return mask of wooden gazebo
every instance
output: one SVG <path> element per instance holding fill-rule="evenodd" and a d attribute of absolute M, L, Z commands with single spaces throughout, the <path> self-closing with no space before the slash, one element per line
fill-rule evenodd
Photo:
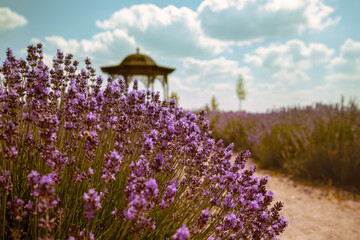
<path fill-rule="evenodd" d="M 143 82 L 148 89 L 151 88 L 153 91 L 154 87 L 154 83 L 155 79 L 159 79 L 161 81 L 164 91 L 164 100 L 169 100 L 168 74 L 172 73 L 176 69 L 157 65 L 154 60 L 150 57 L 144 54 L 139 54 L 139 48 L 137 48 L 136 54 L 132 54 L 124 58 L 122 62 L 118 65 L 114 66 L 109 66 L 101 67 L 102 71 L 114 77 L 122 75 L 127 84 L 131 82 L 134 76 L 145 76 L 145 78 L 138 79 Z"/>

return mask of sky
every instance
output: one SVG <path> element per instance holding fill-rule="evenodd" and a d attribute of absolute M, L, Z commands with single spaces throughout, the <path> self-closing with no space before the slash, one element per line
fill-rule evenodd
<path fill-rule="evenodd" d="M 49 66 L 58 48 L 65 53 L 72 53 L 75 59 L 81 62 L 89 56 L 98 73 L 107 76 L 100 71 L 100 66 L 117 65 L 129 54 L 134 54 L 138 46 L 141 53 L 151 56 L 158 65 L 177 68 L 169 77 L 169 89 L 179 95 L 179 105 L 186 109 L 196 109 L 204 107 L 214 95 L 218 101 L 220 110 L 229 111 L 239 111 L 239 101 L 236 94 L 236 85 L 239 75 L 243 77 L 247 96 L 241 104 L 242 110 L 250 112 L 265 112 L 275 108 L 310 105 L 317 102 L 328 103 L 339 103 L 342 95 L 347 100 L 354 97 L 359 103 L 360 95 L 360 13 L 360 1 L 354 0 L 176 0 L 172 1 L 160 0 L 151 1 L 131 0 L 0 0 L 0 63 L 4 61 L 7 48 L 11 48 L 17 58 L 26 57 L 26 46 L 43 42 L 46 62 Z M 155 89 L 162 91 L 160 81 L 156 81 Z"/>

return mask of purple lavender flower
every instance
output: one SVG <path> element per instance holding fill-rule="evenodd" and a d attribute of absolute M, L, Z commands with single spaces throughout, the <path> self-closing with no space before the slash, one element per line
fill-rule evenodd
<path fill-rule="evenodd" d="M 145 156 L 141 155 L 139 160 L 136 162 L 132 162 L 130 165 L 130 167 L 132 175 L 137 177 L 144 176 L 149 176 L 150 174 L 149 164 Z"/>
<path fill-rule="evenodd" d="M 269 215 L 268 215 L 264 210 L 260 216 L 262 219 L 267 220 Z"/>
<path fill-rule="evenodd" d="M 68 157 L 66 157 L 66 153 L 62 153 L 55 148 L 48 146 L 50 147 L 46 147 L 46 153 L 43 155 L 45 155 L 46 163 L 54 172 L 60 174 L 64 171 L 65 167 L 65 166 L 68 162 Z"/>
<path fill-rule="evenodd" d="M 53 174 L 48 174 L 50 175 L 45 175 L 41 177 L 39 183 L 38 188 L 39 194 L 40 196 L 45 198 L 52 197 L 55 195 L 55 178 Z"/>
<path fill-rule="evenodd" d="M 4 193 L 6 195 L 11 191 L 12 187 L 11 177 L 9 173 L 9 171 L 1 170 L 0 181 L 0 191 Z"/>
<path fill-rule="evenodd" d="M 207 223 L 211 215 L 211 212 L 210 214 L 208 207 L 206 210 L 202 210 L 198 220 L 197 219 L 197 223 L 196 223 L 199 229 L 202 229 Z"/>
<path fill-rule="evenodd" d="M 144 215 L 147 209 L 148 202 L 142 197 L 137 195 L 134 199 L 130 201 L 129 206 L 130 207 L 126 210 L 124 210 L 124 215 L 127 219 L 131 220 L 142 219 L 144 218 Z"/>
<path fill-rule="evenodd" d="M 102 193 L 98 194 L 94 189 L 91 189 L 87 192 L 89 193 L 84 193 L 83 199 L 85 202 L 85 218 L 89 220 L 94 218 L 94 213 L 99 210 L 101 209 L 100 199 L 102 195 Z"/>
<path fill-rule="evenodd" d="M 115 216 L 117 212 L 118 209 L 116 208 L 110 213 L 114 216 Z"/>
<path fill-rule="evenodd" d="M 168 186 L 163 198 L 162 203 L 161 201 L 160 205 L 162 208 L 166 208 L 168 205 L 174 201 L 174 197 L 177 191 L 178 191 L 177 186 L 178 186 L 178 182 L 175 180 L 173 180 L 172 184 Z"/>
<path fill-rule="evenodd" d="M 223 230 L 225 230 L 225 231 L 231 228 L 233 228 L 234 229 L 238 221 L 235 214 L 233 213 L 229 214 L 225 219 L 225 221 L 223 225 Z"/>
<path fill-rule="evenodd" d="M 164 162 L 164 155 L 159 153 L 160 154 L 157 154 L 151 166 L 154 170 L 158 172 L 162 170 L 162 166 Z"/>
<path fill-rule="evenodd" d="M 94 124 L 96 120 L 96 115 L 92 112 L 90 112 L 86 117 L 86 118 L 85 122 L 90 126 Z"/>
<path fill-rule="evenodd" d="M 146 187 L 144 195 L 147 199 L 156 198 L 158 194 L 158 186 L 156 182 L 156 180 L 151 178 L 148 182 L 145 183 L 145 187 Z"/>
<path fill-rule="evenodd" d="M 147 137 L 145 140 L 143 147 L 142 152 L 144 155 L 148 155 L 152 153 L 153 151 L 153 144 L 154 146 L 153 139 L 151 137 Z"/>
<path fill-rule="evenodd" d="M 28 202 L 28 203 L 23 207 L 29 211 L 33 212 L 34 210 L 34 201 L 33 203 L 30 199 Z"/>
<path fill-rule="evenodd" d="M 105 162 L 104 167 L 102 171 L 102 175 L 101 178 L 104 183 L 110 183 L 115 180 L 115 174 L 120 171 L 119 170 L 122 163 L 122 158 L 116 150 L 113 151 L 109 153 L 111 154 L 106 154 L 105 157 Z"/>
<path fill-rule="evenodd" d="M 30 174 L 28 176 L 28 182 L 27 186 L 29 186 L 33 188 L 33 190 L 31 194 L 31 196 L 36 197 L 40 196 L 39 195 L 38 187 L 39 185 L 40 179 L 40 175 L 37 171 L 33 170 L 32 170 Z"/>
<path fill-rule="evenodd" d="M 259 209 L 259 205 L 257 201 L 255 200 L 254 200 L 250 202 L 249 208 L 252 210 L 258 210 Z"/>
<path fill-rule="evenodd" d="M 33 171 L 29 176 L 29 184 L 32 186 L 33 190 L 31 194 L 33 197 L 37 197 L 41 198 L 37 206 L 39 213 L 43 213 L 48 214 L 50 210 L 54 209 L 60 200 L 58 197 L 54 200 L 55 194 L 55 187 L 56 183 L 55 180 L 55 176 L 54 174 L 50 174 L 42 176 L 43 177 L 38 176 L 37 172 Z"/>
<path fill-rule="evenodd" d="M 23 217 L 27 215 L 27 212 L 23 210 L 24 201 L 20 199 L 16 196 L 14 197 L 14 201 L 10 202 L 12 201 L 7 202 L 7 206 L 10 207 L 10 214 L 12 214 L 15 218 L 17 221 L 21 221 Z"/>
<path fill-rule="evenodd" d="M 223 206 L 226 208 L 232 209 L 235 205 L 235 204 L 232 198 L 231 194 L 229 194 L 224 198 L 223 202 Z"/>
<path fill-rule="evenodd" d="M 80 239 L 85 240 L 94 240 L 95 238 L 94 239 L 94 235 L 91 230 L 88 234 L 88 236 L 86 236 L 86 232 L 87 232 L 85 228 L 84 227 L 83 231 L 81 231 L 79 235 Z"/>
<path fill-rule="evenodd" d="M 181 228 L 180 227 L 172 237 L 175 240 L 185 240 L 190 239 L 190 234 L 187 228 L 186 227 L 185 223 Z"/>

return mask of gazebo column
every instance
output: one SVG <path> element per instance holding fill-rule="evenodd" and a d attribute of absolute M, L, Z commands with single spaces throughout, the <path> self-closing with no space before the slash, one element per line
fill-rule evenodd
<path fill-rule="evenodd" d="M 128 78 L 127 80 L 128 76 L 127 75 L 123 75 L 123 78 L 125 82 L 125 84 L 128 84 Z"/>
<path fill-rule="evenodd" d="M 151 75 L 149 79 L 150 84 L 152 92 L 153 90 L 154 92 L 154 84 L 155 76 Z"/>
<path fill-rule="evenodd" d="M 151 81 L 151 75 L 147 75 L 147 79 L 146 86 L 147 89 L 150 89 Z"/>
<path fill-rule="evenodd" d="M 124 78 L 127 88 L 131 87 L 130 86 L 132 76 L 130 75 L 125 75 Z"/>
<path fill-rule="evenodd" d="M 168 101 L 169 99 L 169 94 L 168 90 L 169 92 L 168 81 L 167 74 L 164 74 L 163 88 L 164 90 L 164 100 Z"/>

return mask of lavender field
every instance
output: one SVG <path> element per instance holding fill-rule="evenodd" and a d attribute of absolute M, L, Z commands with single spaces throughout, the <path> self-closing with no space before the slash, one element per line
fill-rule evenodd
<path fill-rule="evenodd" d="M 252 157 L 261 167 L 284 172 L 298 179 L 307 180 L 317 183 L 325 183 L 356 192 L 360 192 L 360 111 L 356 100 L 350 100 L 347 104 L 343 98 L 339 104 L 324 104 L 320 103 L 305 107 L 292 107 L 275 110 L 265 113 L 256 114 L 241 112 L 210 112 L 207 116 L 211 123 L 212 136 L 216 139 L 223 139 L 225 145 L 234 142 L 236 150 L 251 149 Z"/>
<path fill-rule="evenodd" d="M 286 227 L 288 223 L 279 213 L 284 205 L 281 201 L 273 203 L 273 193 L 267 189 L 268 177 L 258 177 L 254 175 L 256 167 L 244 168 L 250 154 L 247 150 L 234 155 L 232 145 L 223 148 L 222 141 L 215 142 L 210 135 L 209 124 L 203 111 L 197 115 L 179 108 L 173 99 L 169 102 L 160 101 L 159 93 L 139 89 L 136 80 L 131 91 L 122 78 L 105 80 L 96 74 L 89 59 L 85 59 L 86 69 L 78 70 L 78 62 L 73 60 L 71 54 L 65 55 L 59 50 L 51 68 L 43 63 L 42 44 L 28 46 L 26 60 L 16 58 L 9 48 L 6 54 L 6 59 L 1 67 L 0 120 L 0 239 L 173 239 L 177 240 L 194 239 L 275 239 Z"/>

